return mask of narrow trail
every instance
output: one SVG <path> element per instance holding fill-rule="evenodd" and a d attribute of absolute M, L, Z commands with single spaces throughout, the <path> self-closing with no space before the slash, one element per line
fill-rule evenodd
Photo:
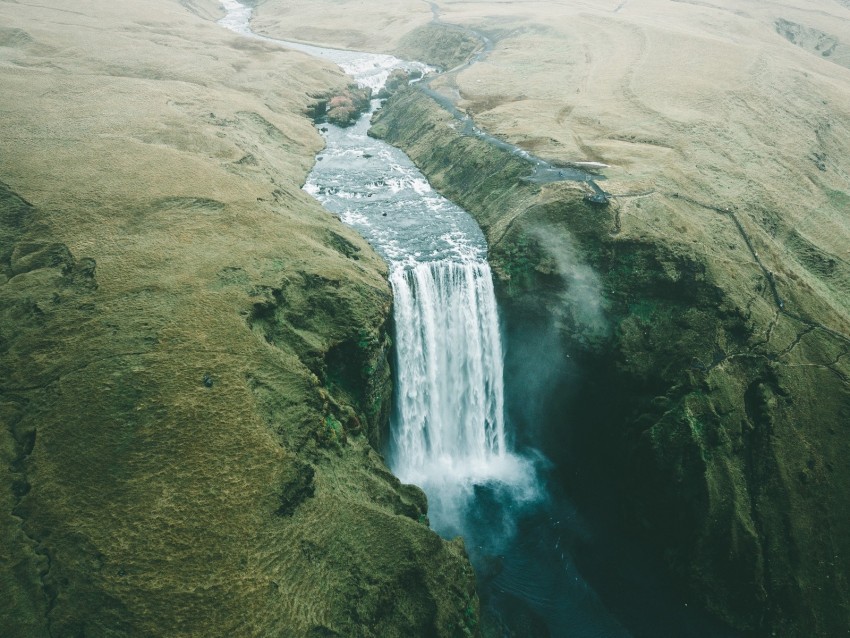
<path fill-rule="evenodd" d="M 757 265 L 763 274 L 778 314 L 798 322 L 806 327 L 800 338 L 814 330 L 819 330 L 845 343 L 850 345 L 850 337 L 819 322 L 805 317 L 789 310 L 785 306 L 785 301 L 779 293 L 779 289 L 776 283 L 776 277 L 773 273 L 764 263 L 759 256 L 752 239 L 733 208 L 714 206 L 680 193 L 662 193 L 667 197 L 680 200 L 720 214 L 731 219 Z M 843 357 L 839 357 L 836 361 L 837 362 Z"/>

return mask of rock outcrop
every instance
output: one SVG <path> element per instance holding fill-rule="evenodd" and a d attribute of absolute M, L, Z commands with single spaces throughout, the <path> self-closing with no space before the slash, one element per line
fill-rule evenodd
<path fill-rule="evenodd" d="M 343 89 L 320 97 L 308 112 L 316 122 L 327 122 L 342 127 L 352 126 L 362 114 L 369 110 L 372 93 L 368 87 L 359 87 L 355 85 L 349 85 Z"/>
<path fill-rule="evenodd" d="M 474 53 L 481 49 L 482 45 L 479 39 L 462 28 L 437 22 L 432 22 L 407 33 L 397 44 L 395 51 L 407 59 L 415 59 L 437 67 L 442 70 L 447 70 L 467 62 Z"/>
<path fill-rule="evenodd" d="M 376 96 L 380 99 L 386 99 L 402 88 L 408 85 L 411 81 L 422 77 L 421 72 L 417 71 L 412 72 L 401 69 L 395 69 L 390 74 L 381 90 Z"/>

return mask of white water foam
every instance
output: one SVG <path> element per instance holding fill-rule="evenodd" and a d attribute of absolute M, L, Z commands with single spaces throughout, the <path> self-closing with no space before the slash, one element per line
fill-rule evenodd
<path fill-rule="evenodd" d="M 532 463 L 512 453 L 506 435 L 504 417 L 503 360 L 498 315 L 490 267 L 485 261 L 434 261 L 394 267 L 390 279 L 395 299 L 397 394 L 392 460 L 393 470 L 401 480 L 421 486 L 429 496 L 432 525 L 442 533 L 461 533 L 466 508 L 473 502 L 475 486 L 496 485 L 515 503 L 536 498 L 536 479 Z"/>

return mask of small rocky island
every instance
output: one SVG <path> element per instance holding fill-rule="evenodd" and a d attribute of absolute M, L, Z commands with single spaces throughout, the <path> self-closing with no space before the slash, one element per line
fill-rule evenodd
<path fill-rule="evenodd" d="M 369 109 L 372 93 L 371 89 L 354 85 L 349 85 L 339 91 L 320 97 L 309 112 L 312 119 L 318 123 L 326 122 L 342 127 L 352 126 L 355 121 Z"/>

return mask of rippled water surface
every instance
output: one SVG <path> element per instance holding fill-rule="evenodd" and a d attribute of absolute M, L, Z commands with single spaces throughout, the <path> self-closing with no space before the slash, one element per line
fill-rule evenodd
<path fill-rule="evenodd" d="M 338 214 L 341 220 L 357 229 L 390 264 L 428 262 L 446 259 L 458 261 L 482 261 L 486 259 L 486 242 L 477 224 L 466 212 L 434 191 L 426 179 L 403 152 L 381 141 L 368 136 L 369 118 L 365 115 L 354 126 L 344 129 L 329 124 L 320 128 L 326 141 L 326 149 L 321 152 L 304 188 L 318 199 L 328 209 Z"/>

